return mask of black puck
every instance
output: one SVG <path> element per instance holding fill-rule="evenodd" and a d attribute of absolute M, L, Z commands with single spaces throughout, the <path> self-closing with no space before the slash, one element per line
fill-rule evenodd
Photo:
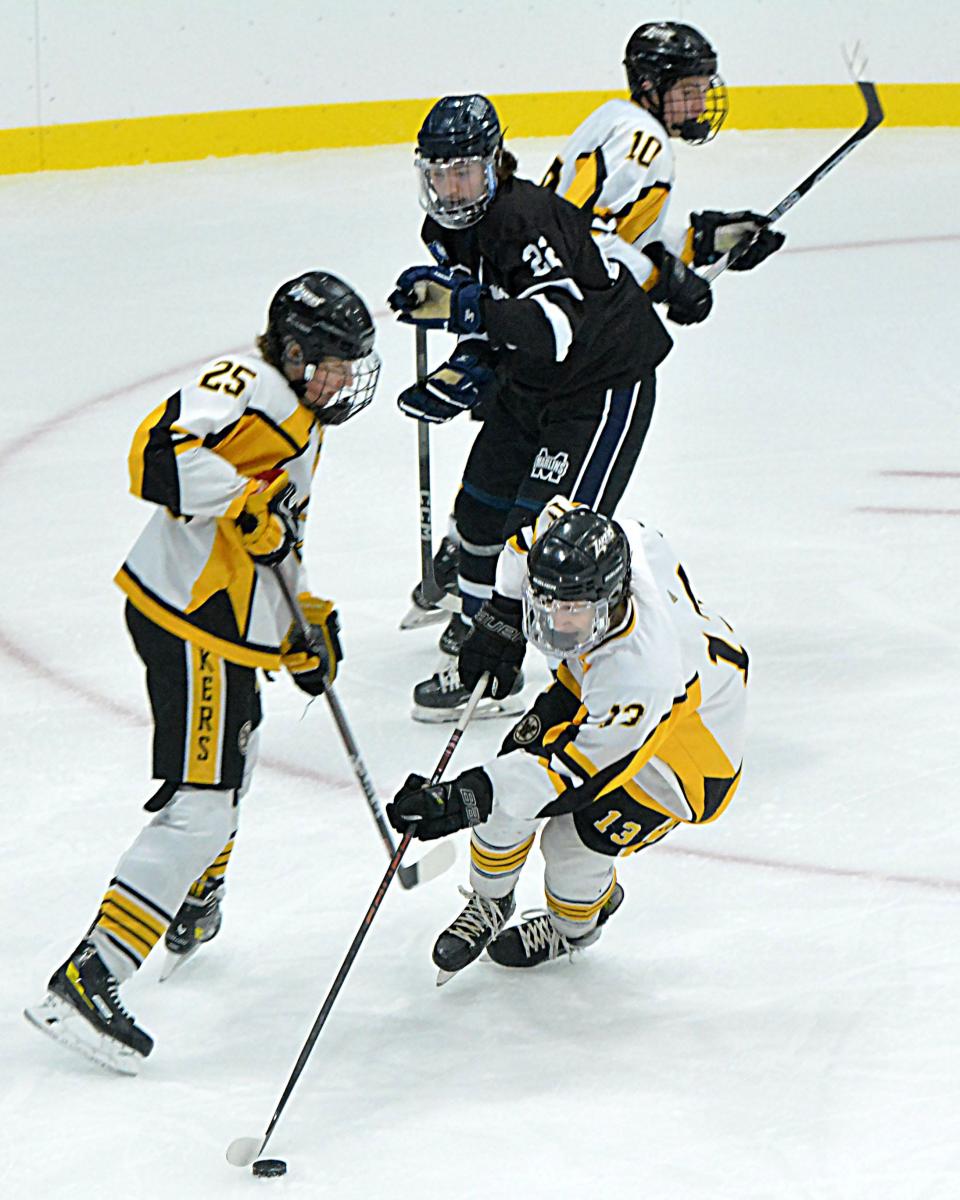
<path fill-rule="evenodd" d="M 262 1159 L 254 1162 L 252 1169 L 253 1174 L 258 1177 L 267 1178 L 279 1177 L 285 1175 L 287 1170 L 287 1165 L 285 1161 L 278 1159 Z"/>

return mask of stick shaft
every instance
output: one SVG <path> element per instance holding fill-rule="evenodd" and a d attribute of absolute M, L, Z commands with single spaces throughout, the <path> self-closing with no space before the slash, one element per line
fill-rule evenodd
<path fill-rule="evenodd" d="M 408 831 L 403 837 L 394 854 L 367 910 L 303 1046 L 263 1138 L 259 1153 L 262 1154 L 302 1072 L 363 942 L 412 838 L 412 831 Z M 485 689 L 488 677 L 485 673 L 478 682 L 440 758 L 431 778 L 431 786 L 438 782 L 465 730 Z"/>
<path fill-rule="evenodd" d="M 874 83 L 858 80 L 856 84 L 867 106 L 867 114 L 861 126 L 856 130 L 767 214 L 768 223 L 772 224 L 777 221 L 854 150 L 884 120 L 884 113 Z M 701 272 L 703 278 L 712 281 L 746 251 L 754 238 L 747 237 L 716 262 Z"/>
<path fill-rule="evenodd" d="M 420 542 L 421 562 L 421 587 L 424 598 L 429 604 L 435 604 L 444 594 L 435 577 L 433 561 L 432 499 L 430 471 L 429 423 L 421 419 L 417 421 Z M 415 330 L 416 342 L 416 371 L 418 384 L 423 385 L 428 375 L 427 331 L 418 325 Z"/>

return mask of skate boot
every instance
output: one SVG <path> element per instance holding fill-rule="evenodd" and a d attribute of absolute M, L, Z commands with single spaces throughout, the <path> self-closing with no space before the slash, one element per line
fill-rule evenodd
<path fill-rule="evenodd" d="M 565 937 L 556 930 L 548 913 L 543 911 L 525 913 L 523 921 L 499 934 L 487 947 L 488 956 L 499 965 L 517 968 L 534 967 L 563 955 L 584 949 L 598 940 L 604 924 L 619 909 L 624 897 L 623 889 L 618 882 L 600 912 L 596 925 L 589 933 L 579 938 Z"/>
<path fill-rule="evenodd" d="M 452 722 L 460 719 L 471 692 L 461 684 L 457 662 L 453 661 L 429 678 L 414 687 L 414 706 L 412 715 L 415 720 L 432 723 Z M 520 694 L 524 686 L 524 677 L 521 671 L 508 696 L 500 699 L 485 697 L 478 703 L 473 719 L 479 719 L 517 715 L 525 708 Z"/>
<path fill-rule="evenodd" d="M 438 585 L 447 595 L 458 596 L 457 579 L 459 560 L 459 547 L 451 538 L 444 536 L 433 560 L 434 577 Z M 423 627 L 446 619 L 449 609 L 428 601 L 423 595 L 423 585 L 421 580 L 411 592 L 411 607 L 400 623 L 401 630 Z"/>
<path fill-rule="evenodd" d="M 73 954 L 51 977 L 46 998 L 41 1004 L 24 1010 L 24 1014 L 31 1023 L 57 1041 L 105 1068 L 126 1075 L 135 1075 L 141 1060 L 149 1055 L 153 1047 L 153 1039 L 137 1025 L 119 999 L 119 982 L 109 971 L 92 943 L 84 940 Z"/>
<path fill-rule="evenodd" d="M 471 629 L 471 625 L 458 613 L 453 613 L 439 641 L 439 648 L 442 653 L 453 657 L 457 657 L 465 639 Z"/>
<path fill-rule="evenodd" d="M 513 913 L 515 907 L 513 890 L 504 898 L 490 900 L 469 889 L 460 887 L 459 892 L 469 901 L 460 915 L 437 937 L 432 954 L 433 960 L 438 969 L 437 986 L 441 986 L 481 955 L 491 938 L 495 937 Z"/>
<path fill-rule="evenodd" d="M 165 934 L 164 943 L 170 957 L 161 972 L 160 981 L 165 980 L 197 951 L 199 947 L 213 939 L 219 931 L 222 923 L 221 901 L 225 890 L 223 879 L 204 879 L 192 885 Z"/>

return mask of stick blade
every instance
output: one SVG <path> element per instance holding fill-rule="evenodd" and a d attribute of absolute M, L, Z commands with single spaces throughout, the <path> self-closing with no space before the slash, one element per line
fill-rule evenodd
<path fill-rule="evenodd" d="M 409 889 L 438 877 L 450 869 L 456 861 L 456 849 L 452 841 L 444 841 L 431 850 L 415 863 L 401 866 L 398 873 L 401 884 L 405 889 Z"/>
<path fill-rule="evenodd" d="M 231 1142 L 226 1151 L 226 1159 L 231 1165 L 241 1168 L 249 1167 L 258 1159 L 265 1144 L 265 1138 L 241 1137 Z"/>

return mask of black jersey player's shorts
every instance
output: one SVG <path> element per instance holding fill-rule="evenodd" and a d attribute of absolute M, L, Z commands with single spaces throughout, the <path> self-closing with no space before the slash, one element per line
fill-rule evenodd
<path fill-rule="evenodd" d="M 463 506 L 496 510 L 504 539 L 529 522 L 555 494 L 563 494 L 608 515 L 614 512 L 635 466 L 651 421 L 655 397 L 655 375 L 651 373 L 622 387 L 608 388 L 567 400 L 560 398 L 545 403 L 503 395 L 494 401 L 475 440 L 463 476 Z"/>
<path fill-rule="evenodd" d="M 249 737 L 261 720 L 261 705 L 255 669 L 234 664 L 164 630 L 144 616 L 128 600 L 125 618 L 137 651 L 146 668 L 147 684 L 154 724 L 153 749 L 153 776 L 164 781 L 229 790 L 241 787 Z"/>

